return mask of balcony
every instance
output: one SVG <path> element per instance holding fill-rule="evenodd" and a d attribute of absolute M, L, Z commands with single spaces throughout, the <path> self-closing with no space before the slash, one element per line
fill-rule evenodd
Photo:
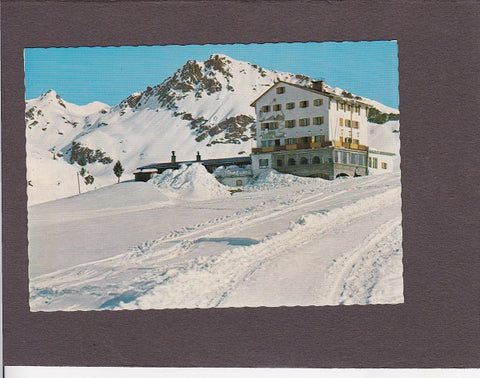
<path fill-rule="evenodd" d="M 273 152 L 275 147 L 258 147 L 256 148 L 252 148 L 252 154 L 255 154 L 269 152 Z M 275 146 L 278 147 L 283 147 L 281 146 Z"/>
<path fill-rule="evenodd" d="M 344 142 L 338 141 L 334 141 L 334 146 L 337 147 L 341 147 L 349 149 L 353 149 L 365 151 L 367 150 L 367 146 L 359 144 Z"/>
<path fill-rule="evenodd" d="M 252 153 L 254 154 L 270 152 L 279 151 L 285 151 L 311 149 L 327 147 L 333 145 L 332 141 L 326 141 L 324 142 L 300 143 L 291 144 L 279 146 L 263 147 L 252 148 Z M 344 145 L 348 145 L 348 143 L 343 143 L 343 145 L 339 142 L 335 140 L 335 146 L 340 147 Z M 361 147 L 366 147 L 359 145 L 357 149 L 361 149 Z M 345 148 L 350 148 L 349 146 Z"/>
<path fill-rule="evenodd" d="M 311 143 L 297 143 L 297 149 L 310 149 L 311 147 Z"/>

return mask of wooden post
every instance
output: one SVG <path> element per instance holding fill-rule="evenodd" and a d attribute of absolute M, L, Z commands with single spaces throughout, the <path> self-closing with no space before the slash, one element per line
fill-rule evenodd
<path fill-rule="evenodd" d="M 80 186 L 79 173 L 77 170 L 77 181 L 79 194 L 81 194 Z"/>

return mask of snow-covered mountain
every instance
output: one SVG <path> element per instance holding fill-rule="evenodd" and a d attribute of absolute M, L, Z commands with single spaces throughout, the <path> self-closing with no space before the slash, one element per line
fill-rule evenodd
<path fill-rule="evenodd" d="M 77 194 L 79 185 L 82 192 L 114 183 L 116 179 L 112 170 L 115 161 L 119 159 L 126 170 L 122 179 L 131 179 L 133 171 L 140 165 L 169 160 L 171 151 L 175 149 L 178 160 L 193 160 L 198 150 L 204 158 L 250 155 L 255 112 L 249 104 L 276 81 L 281 80 L 304 85 L 311 83 L 311 77 L 267 70 L 254 64 L 235 60 L 222 54 L 214 54 L 203 62 L 191 60 L 160 84 L 132 94 L 113 108 L 98 102 L 80 106 L 66 102 L 52 90 L 35 99 L 26 101 L 27 173 L 29 205 Z M 399 113 L 395 110 L 371 100 L 364 99 L 382 112 Z M 327 86 L 326 90 L 340 94 L 345 91 Z"/>

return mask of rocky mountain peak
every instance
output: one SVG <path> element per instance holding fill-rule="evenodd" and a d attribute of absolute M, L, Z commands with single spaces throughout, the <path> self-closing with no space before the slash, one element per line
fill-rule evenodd
<path fill-rule="evenodd" d="M 65 108 L 66 108 L 66 106 L 62 98 L 58 95 L 56 91 L 52 89 L 51 89 L 43 93 L 39 98 L 39 100 L 44 103 L 48 102 L 49 103 L 57 103 L 61 106 Z"/>
<path fill-rule="evenodd" d="M 183 67 L 182 67 L 174 74 L 174 78 L 182 81 L 185 83 L 196 85 L 200 81 L 203 75 L 202 68 L 196 60 L 188 60 Z"/>
<path fill-rule="evenodd" d="M 231 58 L 224 55 L 218 54 L 213 54 L 204 62 L 204 66 L 212 71 L 216 71 L 222 74 L 226 77 L 232 77 L 230 66 L 232 62 Z"/>

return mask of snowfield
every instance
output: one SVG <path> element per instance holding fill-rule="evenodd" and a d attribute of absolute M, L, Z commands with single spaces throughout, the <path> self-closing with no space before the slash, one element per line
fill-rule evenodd
<path fill-rule="evenodd" d="M 195 164 L 176 171 L 167 171 L 148 182 L 125 182 L 83 194 L 29 207 L 30 306 L 32 311 L 235 307 L 246 306 L 291 306 L 387 303 L 403 303 L 400 172 L 331 181 L 313 178 L 304 178 L 267 171 L 243 191 L 232 195 L 200 165 Z"/>

